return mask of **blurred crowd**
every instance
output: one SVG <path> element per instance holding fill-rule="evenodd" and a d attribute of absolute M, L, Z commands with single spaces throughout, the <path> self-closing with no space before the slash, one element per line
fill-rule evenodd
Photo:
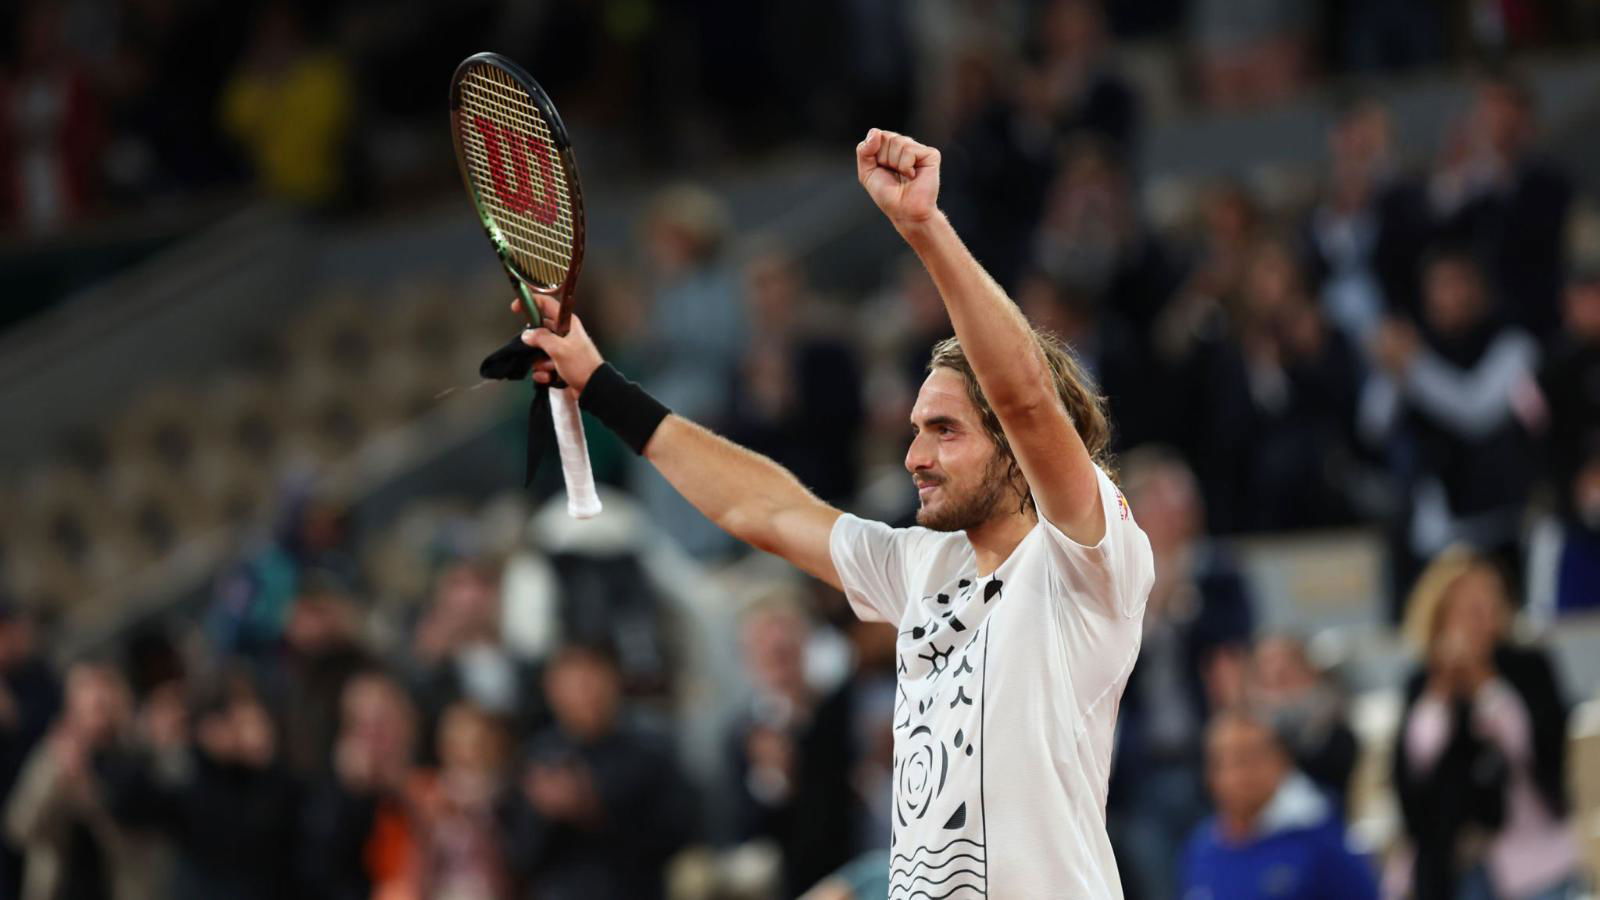
<path fill-rule="evenodd" d="M 57 670 L 29 610 L 0 602 L 0 897 L 52 898 L 536 898 L 744 900 L 883 897 L 888 885 L 895 629 L 856 621 L 837 592 L 778 573 L 751 577 L 730 593 L 708 572 L 662 566 L 635 534 L 558 547 L 486 507 L 438 519 L 410 540 L 427 560 L 416 597 L 377 588 L 341 506 L 318 500 L 296 507 L 279 534 L 224 572 L 199 613 L 165 617 Z M 1143 648 L 1121 703 L 1107 816 L 1127 895 L 1136 898 L 1579 898 L 1584 849 L 1571 821 L 1568 709 L 1581 695 L 1562 683 L 1548 652 L 1516 626 L 1519 595 L 1495 558 L 1458 547 L 1435 557 L 1411 591 L 1402 630 L 1414 662 L 1385 692 L 1396 698 L 1392 736 L 1358 735 L 1342 673 L 1320 663 L 1305 635 L 1261 629 L 1262 596 L 1205 526 L 1195 475 L 1173 451 L 1142 447 L 1121 457 L 1123 489 L 1153 541 L 1158 578 L 1147 608 Z M 732 701 L 718 707 L 708 756 L 692 759 L 691 718 L 714 694 L 693 671 L 693 620 L 672 596 L 671 583 L 692 594 L 733 594 Z M 1358 838 L 1345 825 L 1385 794 L 1395 798 L 1395 834 Z M 643 521 L 619 495 L 608 500 L 608 515 Z"/>
<path fill-rule="evenodd" d="M 1250 108 L 1289 99 L 1332 77 L 1399 72 L 1453 61 L 1576 45 L 1600 36 L 1600 14 L 1581 0 L 1471 0 L 1462 3 L 1190 0 L 1129 0 L 1105 6 L 1044 0 L 866 0 L 757 4 L 720 0 L 587 0 L 580 2 L 285 0 L 23 0 L 0 11 L 0 228 L 26 235 L 47 235 L 115 213 L 159 212 L 252 182 L 266 193 L 316 210 L 407 204 L 420 189 L 442 187 L 451 172 L 442 119 L 444 84 L 457 61 L 487 47 L 530 61 L 569 114 L 637 149 L 628 163 L 666 171 L 790 142 L 851 137 L 870 125 L 911 128 L 934 138 L 950 135 L 998 93 L 1013 93 L 1035 121 L 1066 103 L 1120 140 L 1132 139 L 1138 103 L 1103 67 L 1103 38 L 1155 47 L 1174 59 L 1172 85 L 1186 102 L 1221 109 Z"/>
<path fill-rule="evenodd" d="M 1587 206 L 1571 174 L 1541 152 L 1538 100 L 1512 68 L 1485 67 L 1472 76 L 1472 101 L 1429 159 L 1395 146 L 1388 109 L 1367 94 L 1341 102 L 1314 195 L 1288 204 L 1234 180 L 1201 185 L 1187 222 L 1155 224 L 1141 204 L 1143 100 L 1112 49 L 1128 39 L 1180 40 L 1195 100 L 1225 110 L 1287 100 L 1326 74 L 1392 71 L 1573 40 L 1590 33 L 1584 4 L 1159 0 L 1135 3 L 838 0 L 829 6 L 716 2 L 218 4 L 191 0 L 128 0 L 9 7 L 0 85 L 0 215 L 10 228 L 43 233 L 111 210 L 146 208 L 254 178 L 275 194 L 322 208 L 409 183 L 439 137 L 443 82 L 459 57 L 485 46 L 540 55 L 565 108 L 649 141 L 659 166 L 816 135 L 850 138 L 866 125 L 912 124 L 946 149 L 944 206 L 977 255 L 1034 321 L 1066 338 L 1110 399 L 1121 485 L 1157 556 L 1142 652 L 1122 701 L 1108 817 L 1129 897 L 1553 898 L 1570 897 L 1583 876 L 1568 794 L 1567 711 L 1597 686 L 1562 684 L 1545 651 L 1518 628 L 1537 589 L 1545 618 L 1600 603 L 1600 257 L 1581 241 Z M 0 898 L 429 898 L 872 897 L 887 889 L 894 631 L 853 621 L 841 598 L 815 586 L 748 592 L 738 610 L 739 704 L 719 726 L 713 763 L 684 758 L 684 711 L 700 699 L 669 594 L 696 590 L 625 544 L 583 554 L 475 546 L 442 526 L 404 603 L 383 595 L 348 511 L 302 497 L 276 536 L 222 572 L 200 615 L 140 632 L 58 671 L 25 605 L 0 602 Z M 681 184 L 647 203 L 633 256 L 590 267 L 586 318 L 611 359 L 670 406 L 785 464 L 826 500 L 903 525 L 917 502 L 902 468 L 907 413 L 933 344 L 950 332 L 936 291 L 913 257 L 889 259 L 869 296 L 830 296 L 813 286 L 803 252 L 775 240 L 740 241 L 716 192 Z M 1386 535 L 1389 615 L 1413 650 L 1391 751 L 1379 767 L 1399 806 L 1397 841 L 1357 847 L 1345 835 L 1363 754 L 1343 684 L 1316 661 L 1304 635 L 1262 631 L 1271 604 L 1228 551 L 1229 536 L 1356 526 Z M 624 460 L 603 475 L 635 496 L 648 522 L 706 565 L 723 566 L 740 552 L 647 469 Z M 527 580 L 555 584 L 532 615 Z"/>

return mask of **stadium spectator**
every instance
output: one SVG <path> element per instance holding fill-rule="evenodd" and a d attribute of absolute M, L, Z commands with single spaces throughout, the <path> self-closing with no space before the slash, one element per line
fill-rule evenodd
<path fill-rule="evenodd" d="M 1436 559 L 1419 580 L 1408 605 L 1404 632 L 1423 662 L 1405 683 L 1405 708 L 1393 759 L 1393 774 L 1407 836 L 1415 853 L 1410 884 L 1418 900 L 1470 897 L 1560 898 L 1570 896 L 1578 866 L 1578 847 L 1566 820 L 1566 712 L 1548 656 L 1541 648 L 1513 643 L 1510 631 L 1513 603 L 1505 577 L 1489 559 L 1453 549 Z"/>
<path fill-rule="evenodd" d="M 1045 107 L 1054 110 L 1054 129 L 1060 137 L 1096 136 L 1120 153 L 1131 153 L 1137 149 L 1140 112 L 1138 95 L 1115 69 L 1101 0 L 1049 0 L 1039 9 L 1037 30 L 1033 32 L 1037 61 L 1035 70 L 1027 76 L 1024 89 L 1045 94 Z"/>
<path fill-rule="evenodd" d="M 445 709 L 464 699 L 482 712 L 502 718 L 520 734 L 527 734 L 540 723 L 543 711 L 536 670 L 531 663 L 515 656 L 503 642 L 499 569 L 484 561 L 465 561 L 445 567 L 436 578 L 432 602 L 416 626 L 411 646 L 412 690 L 422 713 L 424 746 L 444 746 L 434 736 Z"/>
<path fill-rule="evenodd" d="M 101 184 L 101 152 L 107 138 L 102 106 L 93 89 L 92 75 L 65 44 L 66 10 L 53 2 L 34 2 L 25 5 L 17 23 L 15 62 L 0 74 L 0 221 L 29 233 L 53 232 L 77 221 L 97 205 Z"/>
<path fill-rule="evenodd" d="M 1600 602 L 1600 268 L 1592 265 L 1577 270 L 1570 279 L 1565 296 L 1565 329 L 1541 371 L 1538 382 L 1548 408 L 1547 479 L 1553 493 L 1562 533 L 1555 589 L 1557 611 L 1591 607 Z"/>
<path fill-rule="evenodd" d="M 861 367 L 851 341 L 846 312 L 824 305 L 805 282 L 804 270 L 781 249 L 773 248 L 754 257 L 744 268 L 744 292 L 751 332 L 730 389 L 730 409 L 725 430 L 729 438 L 785 465 L 822 499 L 844 503 L 854 495 L 857 483 L 856 449 L 864 418 L 861 390 Z"/>
<path fill-rule="evenodd" d="M 10 597 L 0 596 L 0 802 L 10 797 L 24 763 L 55 719 L 61 704 L 61 684 L 56 672 L 39 654 L 36 644 L 36 628 L 31 613 L 21 608 Z M 0 840 L 0 898 L 16 898 L 20 893 L 23 861 L 18 847 L 6 833 Z"/>
<path fill-rule="evenodd" d="M 1239 306 L 1250 258 L 1261 236 L 1260 213 L 1251 195 L 1242 185 L 1224 181 L 1208 188 L 1200 203 L 1200 233 L 1193 248 L 1186 278 L 1158 316 L 1151 337 L 1153 357 L 1167 390 L 1165 440 L 1176 445 L 1194 468 L 1202 488 L 1210 529 L 1225 534 L 1248 526 L 1250 512 L 1246 497 L 1249 476 L 1251 411 L 1248 374 L 1231 339 L 1232 314 Z"/>
<path fill-rule="evenodd" d="M 1357 97 L 1341 108 L 1327 138 L 1331 160 L 1321 197 L 1304 224 L 1309 261 L 1308 278 L 1316 285 L 1323 312 L 1355 346 L 1365 349 L 1391 304 L 1414 310 L 1417 251 L 1418 234 L 1426 235 L 1425 208 L 1417 181 L 1398 172 L 1392 142 L 1392 126 L 1387 108 L 1370 97 Z"/>
<path fill-rule="evenodd" d="M 1553 333 L 1559 325 L 1561 286 L 1565 272 L 1566 228 L 1574 192 L 1570 177 L 1558 164 L 1539 154 L 1532 145 L 1537 134 L 1535 98 L 1528 86 L 1510 73 L 1493 72 L 1480 80 L 1469 119 L 1446 139 L 1444 151 L 1429 185 L 1441 238 L 1466 245 L 1483 262 L 1499 319 L 1541 339 Z"/>
<path fill-rule="evenodd" d="M 263 686 L 271 704 L 279 710 L 284 724 L 284 748 L 291 770 L 305 778 L 323 773 L 331 757 L 339 729 L 345 684 L 354 674 L 373 665 L 370 653 L 362 646 L 357 636 L 356 608 L 340 583 L 313 574 L 301 579 L 301 590 L 292 602 L 284 627 L 282 652 L 266 661 Z"/>
<path fill-rule="evenodd" d="M 1344 700 L 1340 691 L 1311 663 L 1303 640 L 1286 634 L 1275 634 L 1256 640 L 1247 690 L 1251 708 L 1272 727 L 1297 769 L 1335 800 L 1342 815 L 1351 778 L 1356 765 L 1359 748 L 1355 734 L 1348 723 Z"/>
<path fill-rule="evenodd" d="M 1138 335 L 1141 347 L 1148 342 L 1156 319 L 1183 279 L 1183 266 L 1174 247 L 1140 216 L 1135 174 L 1113 145 L 1087 137 L 1073 140 L 1063 152 L 1061 169 L 1051 187 L 1035 247 L 1035 264 L 1068 287 L 1100 303 L 1108 313 L 1125 321 Z"/>
<path fill-rule="evenodd" d="M 1189 468 L 1167 450 L 1142 447 L 1123 456 L 1123 488 L 1134 514 L 1150 538 L 1157 578 L 1145 611 L 1143 645 L 1122 697 L 1107 813 L 1126 890 L 1141 898 L 1173 897 L 1181 844 L 1205 811 L 1201 764 L 1203 727 L 1214 708 L 1241 700 L 1228 676 L 1241 667 L 1253 629 L 1254 611 L 1248 584 L 1222 548 L 1206 540 L 1199 492 Z"/>
<path fill-rule="evenodd" d="M 1286 101 L 1305 87 L 1311 74 L 1313 33 L 1317 8 L 1310 0 L 1194 0 L 1188 20 L 1197 61 L 1198 91 L 1204 103 L 1228 111 Z"/>
<path fill-rule="evenodd" d="M 1480 266 L 1472 256 L 1448 247 L 1431 255 L 1425 266 L 1425 317 L 1420 338 L 1411 326 L 1391 320 L 1379 332 L 1374 356 L 1388 377 L 1370 382 L 1362 401 L 1363 431 L 1392 442 L 1397 432 L 1411 454 L 1396 456 L 1400 486 L 1412 502 L 1406 527 L 1406 548 L 1413 559 L 1428 559 L 1450 544 L 1463 541 L 1515 563 L 1521 516 L 1535 472 L 1529 428 L 1539 423 L 1541 413 L 1534 373 L 1539 347 L 1524 331 L 1500 323 Z M 1414 564 L 1401 558 L 1398 568 L 1413 571 Z"/>
<path fill-rule="evenodd" d="M 1307 292 L 1296 258 L 1285 243 L 1271 239 L 1260 242 L 1249 255 L 1233 316 L 1234 349 L 1240 356 L 1238 363 L 1248 395 L 1230 402 L 1230 406 L 1248 406 L 1250 442 L 1239 478 L 1242 490 L 1236 501 L 1247 510 L 1234 517 L 1234 526 L 1269 531 L 1340 525 L 1352 520 L 1347 484 L 1354 466 L 1356 412 L 1363 376 L 1360 358 L 1343 332 L 1331 326 Z"/>
<path fill-rule="evenodd" d="M 63 897 L 91 897 L 118 900 L 145 900 L 156 896 L 148 848 L 140 837 L 114 817 L 106 787 L 108 777 L 121 768 L 130 740 L 131 702 L 127 685 L 115 668 L 99 662 L 79 662 L 67 670 L 62 716 L 27 760 L 8 799 L 5 814 L 6 831 L 25 856 L 22 900 L 56 900 Z"/>
<path fill-rule="evenodd" d="M 609 649 L 571 644 L 556 653 L 546 666 L 545 687 L 555 724 L 532 740 L 518 791 L 513 791 L 501 815 L 506 857 L 522 897 L 556 900 L 650 900 L 664 896 L 664 867 L 669 857 L 696 836 L 699 812 L 667 741 L 624 720 L 621 674 Z"/>
<path fill-rule="evenodd" d="M 1182 891 L 1174 895 L 1189 900 L 1203 898 L 1295 898 L 1299 900 L 1376 900 L 1379 891 L 1369 863 L 1348 848 L 1344 825 L 1336 807 L 1306 776 L 1295 769 L 1292 756 L 1265 720 L 1244 711 L 1221 712 L 1207 727 L 1206 750 L 1207 779 L 1217 812 L 1197 827 L 1183 855 Z"/>
<path fill-rule="evenodd" d="M 417 897 L 423 864 L 413 803 L 419 775 L 415 767 L 417 713 L 400 683 L 386 674 L 371 669 L 350 678 L 339 695 L 341 717 L 336 743 L 330 755 L 331 766 L 323 769 L 302 806 L 299 875 L 307 897 L 316 900 L 360 900 Z"/>
<path fill-rule="evenodd" d="M 440 768 L 428 778 L 420 779 L 414 792 L 420 856 L 419 896 L 452 900 L 502 900 L 511 896 L 509 877 L 498 832 L 495 809 L 507 789 L 512 738 L 500 720 L 483 709 L 462 701 L 446 707 L 439 725 L 436 752 Z"/>
<path fill-rule="evenodd" d="M 745 664 L 757 693 L 749 711 L 740 714 L 729 728 L 732 786 L 738 809 L 738 840 L 771 839 L 781 852 L 783 896 L 797 896 L 866 848 L 887 843 L 887 830 L 877 834 L 878 791 L 887 798 L 890 782 L 874 766 L 888 746 L 894 680 L 881 678 L 893 665 L 893 630 L 857 622 L 847 625 L 855 651 L 854 671 L 845 680 L 818 693 L 807 676 L 806 648 L 813 628 L 804 613 L 777 603 L 751 609 L 741 627 Z"/>
<path fill-rule="evenodd" d="M 1062 148 L 1078 138 L 1095 138 L 1124 154 L 1132 152 L 1138 129 L 1138 97 L 1131 87 L 1114 71 L 1104 50 L 1103 12 L 1094 0 L 1056 0 L 1040 8 L 1032 59 L 1018 71 L 1012 90 L 997 96 L 992 104 L 955 133 L 945 155 L 949 168 L 948 214 L 970 241 L 974 254 L 999 283 L 1012 288 L 1029 264 L 1034 233 L 1059 164 Z"/>
<path fill-rule="evenodd" d="M 331 49 L 315 47 L 309 40 L 299 8 L 289 2 L 275 2 L 264 7 L 240 66 L 226 82 L 221 99 L 221 121 L 224 131 L 239 144 L 252 165 L 260 186 L 273 197 L 304 207 L 319 208 L 336 201 L 345 187 L 345 152 L 353 117 L 353 86 L 344 61 Z"/>
<path fill-rule="evenodd" d="M 1035 271 L 1023 276 L 1015 295 L 1019 307 L 1035 325 L 1064 339 L 1107 400 L 1108 407 L 1119 425 L 1113 437 L 1114 447 L 1136 446 L 1157 437 L 1163 429 L 1158 417 L 1164 397 L 1155 390 L 1156 382 L 1134 332 L 1120 315 L 1103 305 L 1103 301 L 1065 285 L 1045 273 Z"/>
<path fill-rule="evenodd" d="M 737 276 L 727 260 L 728 212 L 719 196 L 697 185 L 677 185 L 658 192 L 648 203 L 641 227 L 642 250 L 646 261 L 647 323 L 633 344 L 619 349 L 619 355 L 636 366 L 642 384 L 664 403 L 686 415 L 714 422 L 723 421 L 729 405 L 729 387 L 738 368 L 749 333 L 744 305 L 740 303 Z M 727 551 L 730 541 L 679 496 L 646 465 L 632 469 L 632 485 L 650 512 L 692 555 L 707 556 Z"/>
<path fill-rule="evenodd" d="M 283 763 L 276 723 L 247 679 L 228 676 L 198 704 L 190 730 L 179 686 L 172 683 L 153 694 L 140 715 L 145 724 L 139 764 L 117 784 L 114 806 L 122 821 L 161 832 L 172 842 L 178 858 L 171 884 L 161 895 L 183 900 L 229 897 L 244 900 L 290 900 L 301 895 L 292 863 L 298 846 L 299 785 Z"/>

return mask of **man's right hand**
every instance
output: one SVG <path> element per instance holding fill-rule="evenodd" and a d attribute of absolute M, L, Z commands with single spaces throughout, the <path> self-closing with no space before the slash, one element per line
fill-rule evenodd
<path fill-rule="evenodd" d="M 547 327 L 530 328 L 524 331 L 522 339 L 526 344 L 544 351 L 549 357 L 536 362 L 532 369 L 532 378 L 538 384 L 549 384 L 556 374 L 577 393 L 581 394 L 591 375 L 604 361 L 579 318 L 575 315 L 570 318 L 569 332 L 563 336 L 557 335 Z M 535 294 L 542 322 L 549 323 L 556 321 L 559 316 L 559 304 L 552 298 Z M 512 302 L 512 310 L 520 313 L 521 298 Z"/>

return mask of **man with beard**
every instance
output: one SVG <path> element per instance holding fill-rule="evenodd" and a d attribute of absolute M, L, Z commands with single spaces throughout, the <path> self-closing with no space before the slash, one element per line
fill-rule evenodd
<path fill-rule="evenodd" d="M 523 340 L 549 355 L 533 368 L 540 384 L 557 374 L 580 393 L 580 404 L 654 464 L 670 483 L 720 528 L 842 589 L 860 617 L 897 625 L 893 829 L 890 851 L 891 896 L 933 892 L 946 897 L 1121 897 L 1121 889 L 1105 827 L 1104 809 L 1117 704 L 1139 648 L 1143 608 L 1154 578 L 1150 544 L 1104 469 L 1109 428 L 1101 401 L 1061 342 L 1035 330 L 966 249 L 937 206 L 940 153 L 905 136 L 873 129 L 856 148 L 858 177 L 871 198 L 917 254 L 939 289 L 957 336 L 938 345 L 910 416 L 913 437 L 905 461 L 919 492 L 918 528 L 897 529 L 842 513 L 819 500 L 786 470 L 666 410 L 602 360 L 576 317 L 567 336 L 531 329 Z"/>

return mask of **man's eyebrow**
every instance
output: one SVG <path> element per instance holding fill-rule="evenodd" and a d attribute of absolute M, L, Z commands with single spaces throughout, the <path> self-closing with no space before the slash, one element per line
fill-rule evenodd
<path fill-rule="evenodd" d="M 924 427 L 953 426 L 960 427 L 960 421 L 953 417 L 948 415 L 936 415 L 926 419 L 920 424 L 914 420 L 910 421 L 913 428 Z"/>

